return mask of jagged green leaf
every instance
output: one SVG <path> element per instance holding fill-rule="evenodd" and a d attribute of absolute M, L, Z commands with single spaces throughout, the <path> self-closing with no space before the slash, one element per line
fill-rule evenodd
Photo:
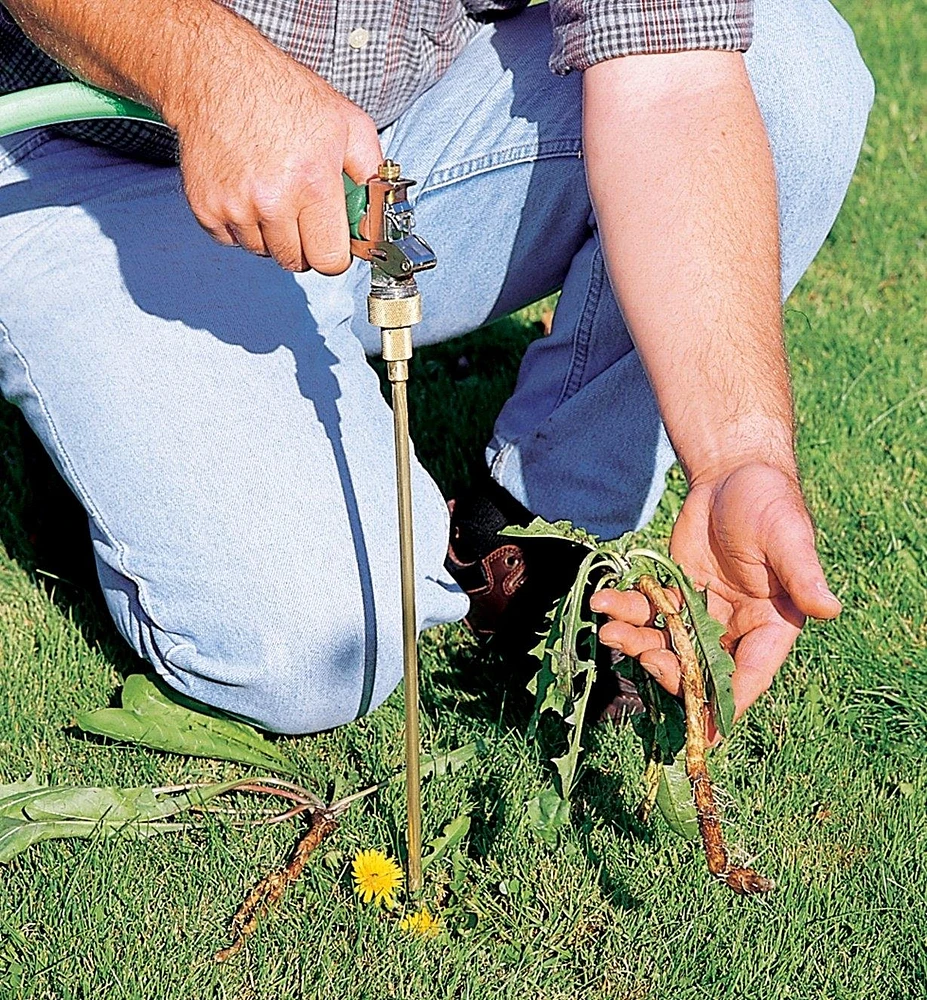
<path fill-rule="evenodd" d="M 439 777 L 447 773 L 453 773 L 474 759 L 485 751 L 485 745 L 480 741 L 476 741 L 446 753 L 434 755 L 422 755 L 420 759 L 420 775 L 423 779 L 427 777 Z M 404 776 L 404 770 L 398 777 Z"/>
<path fill-rule="evenodd" d="M 239 762 L 286 774 L 296 773 L 292 763 L 269 741 L 254 728 L 173 692 L 168 694 L 162 683 L 145 674 L 132 674 L 126 680 L 121 696 L 122 708 L 98 710 L 78 715 L 75 723 L 81 730 L 122 742 L 135 743 L 168 752 Z"/>
<path fill-rule="evenodd" d="M 646 760 L 655 759 L 664 763 L 671 763 L 686 745 L 686 735 L 684 709 L 680 700 L 667 692 L 647 673 L 636 665 L 632 675 L 645 707 L 645 713 L 631 718 L 632 727 L 642 742 Z"/>
<path fill-rule="evenodd" d="M 708 691 L 716 724 L 722 736 L 729 737 L 734 725 L 735 705 L 731 678 L 735 668 L 734 660 L 721 645 L 721 639 L 726 631 L 725 627 L 709 614 L 707 607 L 707 592 L 697 590 L 681 570 L 678 580 L 681 591 L 689 612 L 690 622 L 696 638 L 695 646 L 708 682 Z"/>
<path fill-rule="evenodd" d="M 549 683 L 546 687 L 543 699 L 537 709 L 538 717 L 547 711 L 551 711 L 563 718 L 569 710 L 569 696 L 565 693 L 554 683 Z"/>
<path fill-rule="evenodd" d="M 561 715 L 566 711 L 570 692 L 569 678 L 565 682 L 554 667 L 561 647 L 562 638 L 563 609 L 567 599 L 566 595 L 557 602 L 552 612 L 548 617 L 551 623 L 548 630 L 531 652 L 540 662 L 540 667 L 526 686 L 530 693 L 535 696 L 535 703 L 528 726 L 528 735 L 531 739 L 535 736 L 540 717 L 546 710 L 551 710 Z"/>
<path fill-rule="evenodd" d="M 632 729 L 642 742 L 645 750 L 645 755 L 649 757 L 650 750 L 653 746 L 655 742 L 655 726 L 649 711 L 643 713 L 631 716 L 630 721 Z"/>
<path fill-rule="evenodd" d="M 422 857 L 422 869 L 426 868 L 432 863 L 445 855 L 459 844 L 470 830 L 471 820 L 469 814 L 462 814 L 443 827 L 442 835 L 429 842 L 427 846 L 432 849 Z"/>
<path fill-rule="evenodd" d="M 656 803 L 664 819 L 672 831 L 687 840 L 695 839 L 699 834 L 696 808 L 692 796 L 691 785 L 686 774 L 684 758 L 680 754 L 671 765 L 662 765 L 659 770 L 660 778 L 656 799 Z"/>
<path fill-rule="evenodd" d="M 585 674 L 583 690 L 573 704 L 573 710 L 565 720 L 569 725 L 567 732 L 568 751 L 565 755 L 552 759 L 560 780 L 560 794 L 565 800 L 569 800 L 576 782 L 580 755 L 583 749 L 582 741 L 586 710 L 596 674 L 595 662 L 581 660 L 579 673 Z"/>
<path fill-rule="evenodd" d="M 574 527 L 571 522 L 564 520 L 551 523 L 537 516 L 529 525 L 523 527 L 515 525 L 509 526 L 501 530 L 499 534 L 515 537 L 526 538 L 542 538 L 566 540 L 583 546 L 590 549 L 594 549 L 598 543 L 598 537 L 582 528 Z"/>
<path fill-rule="evenodd" d="M 542 841 L 551 845 L 556 844 L 559 832 L 569 821 L 570 809 L 569 802 L 563 799 L 553 787 L 549 787 L 528 802 L 526 812 L 528 828 Z"/>
<path fill-rule="evenodd" d="M 19 819 L 23 808 L 32 800 L 40 797 L 47 792 L 47 787 L 40 785 L 33 775 L 29 775 L 24 781 L 0 785 L 0 817 L 5 818 Z"/>
<path fill-rule="evenodd" d="M 38 786 L 31 777 L 28 782 L 0 785 L 0 863 L 6 863 L 34 843 L 51 839 L 70 838 L 110 837 L 118 834 L 134 837 L 147 836 L 183 828 L 184 823 L 164 822 L 194 807 L 203 805 L 216 796 L 232 789 L 241 782 L 231 782 L 198 787 L 181 794 L 158 793 L 150 787 L 124 789 L 108 787 L 54 787 Z"/>
<path fill-rule="evenodd" d="M 654 685 L 657 691 L 656 708 L 654 719 L 654 739 L 660 751 L 660 759 L 665 763 L 673 760 L 686 746 L 686 732 L 684 708 L 679 700 L 666 692 L 658 685 Z"/>

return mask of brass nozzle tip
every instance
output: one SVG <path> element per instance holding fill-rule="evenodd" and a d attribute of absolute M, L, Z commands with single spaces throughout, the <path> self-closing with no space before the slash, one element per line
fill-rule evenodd
<path fill-rule="evenodd" d="M 378 168 L 378 175 L 380 179 L 390 181 L 395 181 L 400 179 L 401 173 L 401 169 L 399 164 L 387 158 Z"/>

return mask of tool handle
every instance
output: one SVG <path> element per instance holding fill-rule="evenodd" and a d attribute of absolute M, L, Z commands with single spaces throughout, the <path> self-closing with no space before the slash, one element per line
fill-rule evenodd
<path fill-rule="evenodd" d="M 153 110 L 135 101 L 77 81 L 40 86 L 0 96 L 0 137 L 29 129 L 76 121 L 106 118 L 115 118 L 152 123 L 168 127 Z M 366 185 L 358 185 L 343 173 L 346 209 L 352 238 L 359 238 L 359 224 L 367 208 L 368 194 Z"/>

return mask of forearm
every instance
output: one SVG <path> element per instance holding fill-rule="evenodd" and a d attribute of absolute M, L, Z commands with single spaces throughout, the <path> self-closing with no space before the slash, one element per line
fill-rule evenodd
<path fill-rule="evenodd" d="M 34 41 L 83 79 L 134 98 L 154 108 L 178 133 L 184 190 L 196 219 L 219 243 L 274 257 L 281 266 L 298 272 L 311 267 L 325 274 L 341 274 L 351 263 L 342 170 L 361 183 L 375 174 L 382 157 L 376 126 L 370 117 L 316 74 L 268 42 L 253 25 L 211 0 L 50 0 L 4 0 Z"/>
<path fill-rule="evenodd" d="M 242 66 L 279 55 L 251 24 L 212 0 L 94 0 L 76 5 L 72 0 L 5 0 L 5 5 L 32 40 L 83 80 L 138 100 L 156 109 L 172 125 L 190 104 L 204 97 L 207 89 L 222 85 L 223 73 L 241 72 Z"/>
<path fill-rule="evenodd" d="M 776 192 L 771 153 L 740 54 L 692 52 L 661 56 L 640 56 L 600 63 L 584 73 L 584 128 L 589 184 L 610 276 L 634 340 L 657 397 L 664 421 L 690 482 L 705 480 L 750 461 L 763 460 L 794 474 L 791 392 L 782 340 Z"/>

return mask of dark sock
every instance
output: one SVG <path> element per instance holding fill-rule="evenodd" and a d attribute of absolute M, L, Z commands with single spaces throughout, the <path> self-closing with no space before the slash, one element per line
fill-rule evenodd
<path fill-rule="evenodd" d="M 455 501 L 452 523 L 455 554 L 460 561 L 466 563 L 481 559 L 501 544 L 498 532 L 509 525 L 527 525 L 535 516 L 492 478 L 487 475 L 483 481 L 462 493 Z"/>

